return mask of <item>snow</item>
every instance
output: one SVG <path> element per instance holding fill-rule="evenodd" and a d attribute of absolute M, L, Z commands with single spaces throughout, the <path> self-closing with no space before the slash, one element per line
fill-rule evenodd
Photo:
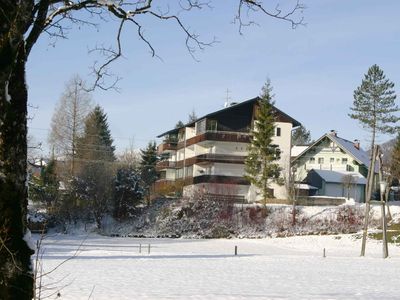
<path fill-rule="evenodd" d="M 6 100 L 7 102 L 11 102 L 11 96 L 9 95 L 8 90 L 9 83 L 7 80 L 5 83 L 5 94 Z"/>
<path fill-rule="evenodd" d="M 320 236 L 307 236 L 284 238 L 199 240 L 177 239 L 151 239 L 113 238 L 90 234 L 89 236 L 55 235 L 47 237 L 43 242 L 43 255 L 44 271 L 49 271 L 71 256 L 79 249 L 77 256 L 63 264 L 49 276 L 44 278 L 44 285 L 54 284 L 60 291 L 61 299 L 233 299 L 356 299 L 367 298 L 398 299 L 398 271 L 400 267 L 400 248 L 394 245 L 389 246 L 390 259 L 382 259 L 382 244 L 376 241 L 367 241 L 367 257 L 359 257 L 361 240 L 352 235 Z M 238 256 L 234 256 L 234 246 L 238 246 Z M 148 244 L 152 245 L 148 255 Z M 322 254 L 325 247 L 326 259 Z M 139 254 L 139 244 L 143 246 Z"/>
<path fill-rule="evenodd" d="M 36 247 L 32 239 L 31 231 L 28 229 L 27 229 L 23 238 L 23 239 L 26 243 L 29 248 L 34 251 L 36 250 Z"/>

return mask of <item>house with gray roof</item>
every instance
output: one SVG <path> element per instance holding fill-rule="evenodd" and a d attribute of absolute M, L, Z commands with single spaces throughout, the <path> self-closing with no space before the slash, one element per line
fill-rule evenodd
<path fill-rule="evenodd" d="M 313 194 L 326 196 L 351 198 L 358 202 L 364 202 L 364 193 L 370 160 L 368 152 L 362 149 L 358 140 L 351 141 L 338 137 L 337 133 L 333 130 L 321 137 L 291 160 L 292 164 L 295 168 L 295 181 L 319 188 L 317 191 L 313 190 Z"/>

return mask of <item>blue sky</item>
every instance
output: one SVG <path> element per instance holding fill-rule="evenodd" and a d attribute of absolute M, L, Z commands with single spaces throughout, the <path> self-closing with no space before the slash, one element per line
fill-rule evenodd
<path fill-rule="evenodd" d="M 206 41 L 212 40 L 214 36 L 221 42 L 196 53 L 199 62 L 192 59 L 184 45 L 185 36 L 174 24 L 143 19 L 146 28 L 145 35 L 152 43 L 161 59 L 151 57 L 148 48 L 137 38 L 135 28 L 125 31 L 123 35 L 124 57 L 114 65 L 112 71 L 122 77 L 119 85 L 121 92 L 94 91 L 93 96 L 95 102 L 101 105 L 107 114 L 110 127 L 118 151 L 122 151 L 133 141 L 135 147 L 142 148 L 159 134 L 174 127 L 178 120 L 186 121 L 192 109 L 200 116 L 222 108 L 229 88 L 232 101 L 243 101 L 257 96 L 266 79 L 270 78 L 274 89 L 276 106 L 304 124 L 315 139 L 332 129 L 336 129 L 341 137 L 352 140 L 358 138 L 365 148 L 370 136 L 358 123 L 347 116 L 353 100 L 353 92 L 371 65 L 377 64 L 384 70 L 387 77 L 395 83 L 396 91 L 400 93 L 400 24 L 398 20 L 400 1 L 344 0 L 303 0 L 307 7 L 303 14 L 307 25 L 292 30 L 290 24 L 260 15 L 254 16 L 259 25 L 244 29 L 243 35 L 239 34 L 237 25 L 232 24 L 237 1 L 214 1 L 212 10 L 203 10 L 194 14 L 182 15 L 183 20 Z M 34 117 L 29 124 L 31 135 L 38 141 L 46 142 L 52 114 L 66 82 L 76 72 L 90 81 L 89 68 L 96 58 L 87 52 L 97 44 L 113 44 L 116 28 L 113 22 L 101 24 L 99 31 L 88 28 L 73 28 L 69 33 L 69 40 L 59 40 L 53 48 L 47 36 L 43 35 L 33 50 L 28 62 L 27 75 L 30 103 L 39 109 L 30 109 L 30 115 Z M 381 136 L 379 142 L 386 141 L 391 136 Z"/>

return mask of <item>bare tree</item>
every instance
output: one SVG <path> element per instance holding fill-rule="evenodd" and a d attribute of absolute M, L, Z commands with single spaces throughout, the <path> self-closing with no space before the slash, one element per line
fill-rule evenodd
<path fill-rule="evenodd" d="M 27 195 L 26 180 L 27 142 L 27 115 L 28 93 L 25 78 L 25 69 L 30 53 L 41 35 L 46 33 L 55 38 L 65 38 L 68 26 L 85 24 L 91 26 L 96 26 L 96 20 L 103 21 L 108 18 L 118 22 L 115 48 L 100 47 L 93 49 L 105 55 L 105 62 L 93 65 L 93 72 L 96 76 L 93 86 L 105 89 L 115 87 L 115 81 L 106 84 L 110 74 L 109 70 L 110 64 L 122 55 L 121 34 L 127 25 L 132 25 L 137 35 L 149 48 L 154 57 L 155 51 L 144 33 L 144 18 L 175 23 L 183 32 L 186 46 L 191 56 L 197 50 L 213 44 L 213 41 L 205 42 L 181 20 L 182 12 L 187 13 L 210 6 L 210 1 L 186 0 L 171 0 L 162 7 L 159 0 L 135 0 L 131 1 L 117 0 L 2 0 L 0 4 L 0 18 L 1 22 L 0 39 L 0 196 L 0 210 L 2 214 L 0 221 L 0 228 L 4 227 L 9 238 L 6 242 L 6 247 L 0 248 L 0 299 L 31 299 L 33 294 L 33 277 L 31 273 L 31 250 L 23 238 L 26 232 Z M 243 26 L 254 24 L 249 17 L 251 12 L 259 12 L 269 17 L 287 22 L 293 27 L 302 24 L 303 20 L 297 16 L 305 7 L 297 1 L 289 11 L 282 10 L 278 6 L 270 10 L 259 0 L 239 0 L 236 18 L 239 24 L 239 31 Z M 169 9 L 172 2 L 179 9 L 173 11 Z M 14 258 L 17 268 L 8 268 Z M 16 255 L 12 256 L 5 249 Z"/>
<path fill-rule="evenodd" d="M 346 191 L 347 193 L 346 197 L 349 201 L 350 197 L 351 191 L 353 187 L 354 187 L 356 183 L 356 179 L 354 175 L 350 174 L 349 174 L 342 176 L 342 183 L 343 187 Z"/>
<path fill-rule="evenodd" d="M 72 176 L 75 174 L 75 168 L 76 150 L 78 139 L 83 133 L 85 124 L 85 120 L 88 114 L 93 108 L 91 95 L 87 92 L 84 81 L 77 75 L 75 75 L 65 84 L 65 89 L 57 105 L 51 121 L 51 131 L 49 137 L 49 142 L 53 149 L 57 154 L 62 155 L 65 159 L 70 161 L 69 175 Z"/>

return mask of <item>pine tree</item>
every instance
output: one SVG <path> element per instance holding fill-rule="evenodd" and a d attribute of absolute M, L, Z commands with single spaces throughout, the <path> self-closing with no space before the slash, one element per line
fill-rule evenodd
<path fill-rule="evenodd" d="M 295 129 L 292 133 L 292 146 L 299 145 L 306 145 L 310 144 L 311 140 L 311 137 L 310 130 L 307 130 L 302 124 L 301 126 Z"/>
<path fill-rule="evenodd" d="M 390 173 L 392 178 L 397 179 L 397 181 L 400 181 L 400 133 L 399 133 L 396 139 L 395 144 L 392 150 L 391 156 L 391 160 Z"/>
<path fill-rule="evenodd" d="M 156 164 L 158 160 L 156 142 L 149 142 L 146 148 L 141 150 L 141 156 L 140 171 L 144 189 L 149 202 L 151 188 L 154 183 L 157 179 Z"/>
<path fill-rule="evenodd" d="M 358 120 L 365 129 L 371 131 L 371 159 L 368 171 L 366 189 L 366 197 L 365 216 L 361 252 L 361 256 L 365 255 L 366 240 L 367 236 L 370 202 L 373 186 L 375 169 L 376 153 L 378 149 L 375 145 L 375 142 L 377 133 L 394 133 L 396 129 L 396 124 L 400 118 L 393 114 L 399 111 L 399 109 L 395 102 L 396 97 L 394 89 L 394 83 L 387 79 L 383 71 L 376 64 L 370 67 L 361 84 L 354 92 L 353 97 L 354 97 L 353 106 L 349 109 L 353 112 L 348 115 L 354 119 Z"/>
<path fill-rule="evenodd" d="M 276 145 L 272 144 L 272 138 L 275 133 L 275 119 L 273 107 L 274 102 L 273 101 L 272 89 L 269 79 L 263 87 L 258 104 L 254 126 L 251 132 L 252 139 L 248 149 L 248 155 L 245 161 L 245 178 L 261 190 L 265 206 L 267 199 L 271 197 L 269 186 L 270 182 L 282 183 L 282 179 L 280 177 L 280 171 L 281 169 L 276 162 L 279 158 L 279 150 Z"/>
<path fill-rule="evenodd" d="M 374 147 L 377 133 L 394 133 L 397 127 L 395 126 L 399 119 L 394 113 L 398 112 L 399 108 L 395 103 L 396 96 L 394 89 L 394 83 L 387 79 L 382 70 L 376 64 L 370 67 L 361 84 L 354 92 L 354 96 L 353 107 L 350 108 L 352 112 L 348 115 L 354 119 L 358 120 L 364 128 L 371 131 L 371 152 Z"/>

